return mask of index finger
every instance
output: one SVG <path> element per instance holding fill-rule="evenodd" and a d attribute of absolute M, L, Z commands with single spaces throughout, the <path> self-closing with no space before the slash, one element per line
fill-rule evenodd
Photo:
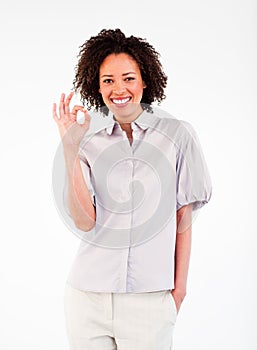
<path fill-rule="evenodd" d="M 83 106 L 79 105 L 75 105 L 72 110 L 72 114 L 77 114 L 78 111 L 85 112 L 85 110 Z"/>

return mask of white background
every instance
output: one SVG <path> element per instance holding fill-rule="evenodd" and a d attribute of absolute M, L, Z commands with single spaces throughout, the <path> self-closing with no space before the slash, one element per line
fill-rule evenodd
<path fill-rule="evenodd" d="M 109 1 L 15 1 L 1 2 L 0 16 L 1 54 L 1 109 L 0 148 L 1 156 L 0 297 L 0 348 L 6 350 L 63 350 L 68 349 L 65 331 L 62 300 L 64 284 L 79 241 L 64 225 L 55 208 L 51 187 L 52 163 L 59 141 L 58 131 L 51 115 L 52 102 L 58 101 L 60 92 L 70 92 L 79 45 L 102 29 L 119 27 L 127 34 L 146 38 L 160 53 L 165 72 L 169 77 L 166 100 L 161 107 L 177 118 L 189 121 L 195 128 L 201 141 L 213 182 L 213 197 L 198 216 L 193 228 L 194 236 L 187 296 L 180 311 L 174 337 L 174 349 L 217 350 L 257 350 L 257 328 L 256 281 L 257 272 L 256 249 L 256 132 L 257 54 L 256 13 L 257 5 L 254 0 L 201 0 L 159 1 L 151 3 Z"/>

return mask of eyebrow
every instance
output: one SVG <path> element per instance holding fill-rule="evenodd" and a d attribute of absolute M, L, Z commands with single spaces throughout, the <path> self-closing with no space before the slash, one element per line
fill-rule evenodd
<path fill-rule="evenodd" d="M 122 76 L 126 76 L 130 74 L 137 74 L 134 72 L 130 72 L 122 74 Z M 113 77 L 113 75 L 102 75 L 101 78 L 106 77 Z"/>

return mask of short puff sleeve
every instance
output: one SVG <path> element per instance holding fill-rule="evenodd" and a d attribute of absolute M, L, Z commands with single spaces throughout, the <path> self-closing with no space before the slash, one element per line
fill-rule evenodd
<path fill-rule="evenodd" d="M 177 151 L 176 172 L 176 177 L 177 181 L 176 185 L 177 197 L 177 210 L 183 206 L 191 203 L 193 204 L 192 209 L 195 212 L 209 202 L 212 192 L 212 188 L 211 179 L 200 143 L 199 139 L 194 129 L 191 124 L 185 121 L 180 121 L 178 145 Z"/>

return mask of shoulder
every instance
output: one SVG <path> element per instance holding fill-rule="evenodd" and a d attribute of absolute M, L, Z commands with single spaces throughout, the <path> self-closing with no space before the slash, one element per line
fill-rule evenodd
<path fill-rule="evenodd" d="M 179 119 L 170 114 L 166 112 L 160 111 L 156 111 L 155 114 L 157 122 L 156 125 L 156 129 L 165 134 L 166 135 L 177 144 L 181 145 L 182 144 L 186 143 L 191 140 L 197 139 L 197 135 L 196 131 L 194 127 L 191 123 L 186 120 L 182 119 Z"/>
<path fill-rule="evenodd" d="M 177 118 L 173 115 L 168 112 L 156 107 L 153 107 L 153 113 L 158 121 L 164 126 L 168 126 L 173 128 L 180 129 L 178 128 L 185 129 L 190 129 L 188 130 L 194 129 L 191 123 L 183 119 L 179 119 Z"/>

